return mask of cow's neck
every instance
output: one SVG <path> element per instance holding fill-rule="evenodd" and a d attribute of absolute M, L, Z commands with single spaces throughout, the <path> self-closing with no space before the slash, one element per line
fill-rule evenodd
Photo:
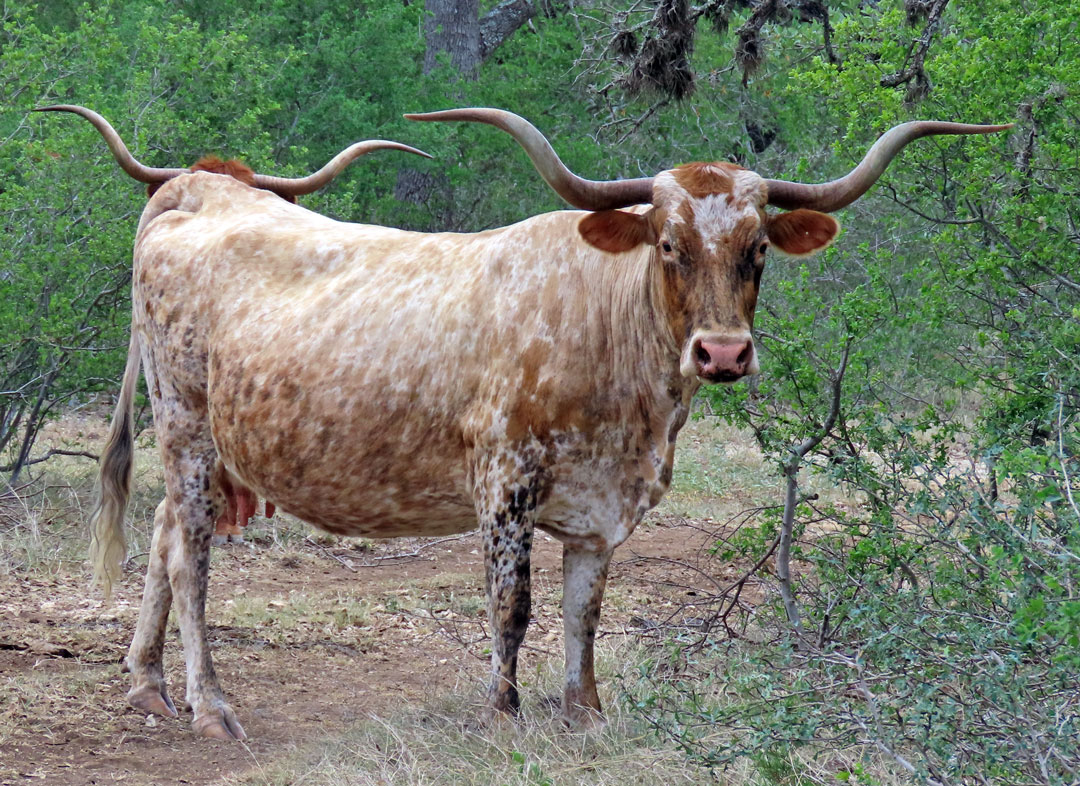
<path fill-rule="evenodd" d="M 697 378 L 683 378 L 679 369 L 681 348 L 664 313 L 662 270 L 658 260 L 652 258 L 655 252 L 650 248 L 633 252 L 633 258 L 618 268 L 621 279 L 612 289 L 611 311 L 614 316 L 612 330 L 630 333 L 616 336 L 611 343 L 617 352 L 625 353 L 615 365 L 619 373 L 626 375 L 620 382 L 635 391 L 638 408 L 648 408 L 647 418 L 663 418 L 667 423 L 665 438 L 672 441 L 684 422 L 691 399 L 699 386 Z"/>
<path fill-rule="evenodd" d="M 687 381 L 680 373 L 680 347 L 664 314 L 661 270 L 650 249 L 642 249 L 620 259 L 615 269 L 618 278 L 600 292 L 610 299 L 605 306 L 611 316 L 608 345 L 615 354 L 611 367 L 614 378 L 609 381 L 620 402 L 619 420 L 623 425 L 623 449 L 638 457 L 632 464 L 632 474 L 636 475 L 634 505 L 628 511 L 629 533 L 645 511 L 657 504 L 670 485 L 673 470 L 675 439 L 686 420 L 692 396 L 698 385 L 696 378 Z"/>

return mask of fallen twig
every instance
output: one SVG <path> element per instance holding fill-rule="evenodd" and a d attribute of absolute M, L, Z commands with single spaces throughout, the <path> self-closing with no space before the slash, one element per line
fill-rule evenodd
<path fill-rule="evenodd" d="M 311 536 L 305 537 L 305 541 L 325 554 L 338 562 L 350 571 L 355 573 L 358 572 L 355 566 L 341 557 L 335 554 L 331 551 L 314 540 Z"/>

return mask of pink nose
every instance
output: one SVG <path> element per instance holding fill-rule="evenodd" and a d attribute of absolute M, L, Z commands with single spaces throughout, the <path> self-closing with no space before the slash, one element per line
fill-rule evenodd
<path fill-rule="evenodd" d="M 753 355 L 753 340 L 747 339 L 732 342 L 697 340 L 693 349 L 693 356 L 698 376 L 711 382 L 729 382 L 737 380 L 747 374 Z"/>

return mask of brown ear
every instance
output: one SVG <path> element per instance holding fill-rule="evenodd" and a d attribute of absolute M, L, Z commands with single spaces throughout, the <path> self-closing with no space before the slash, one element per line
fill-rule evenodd
<path fill-rule="evenodd" d="M 768 216 L 766 231 L 770 241 L 779 251 L 792 256 L 804 256 L 812 254 L 830 245 L 839 232 L 839 223 L 830 215 L 807 209 L 797 209 L 792 211 L 775 214 Z"/>
<path fill-rule="evenodd" d="M 655 244 L 657 236 L 649 214 L 641 215 L 618 210 L 608 210 L 589 213 L 578 223 L 578 230 L 585 241 L 596 248 L 613 253 L 625 252 L 633 249 L 642 243 Z"/>

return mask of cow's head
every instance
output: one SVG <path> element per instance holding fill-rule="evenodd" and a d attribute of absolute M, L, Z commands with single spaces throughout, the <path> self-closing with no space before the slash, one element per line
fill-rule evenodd
<path fill-rule="evenodd" d="M 856 201 L 880 176 L 892 158 L 910 141 L 925 135 L 987 133 L 1010 127 L 930 122 L 905 123 L 883 135 L 849 176 L 816 186 L 769 179 L 730 163 L 693 163 L 662 172 L 653 178 L 603 182 L 585 180 L 569 172 L 537 129 L 516 114 L 494 109 L 472 108 L 405 116 L 417 120 L 463 120 L 488 123 L 507 131 L 523 146 L 544 179 L 571 205 L 592 211 L 579 222 L 578 230 L 586 242 L 603 251 L 619 254 L 649 247 L 660 291 L 657 301 L 680 348 L 679 368 L 683 376 L 707 382 L 731 382 L 759 370 L 751 330 L 766 253 L 771 248 L 792 256 L 807 256 L 831 244 L 840 226 L 828 213 Z M 630 205 L 651 205 L 647 210 L 619 210 Z M 766 212 L 768 205 L 781 208 L 782 212 Z"/>
<path fill-rule="evenodd" d="M 580 221 L 579 232 L 588 243 L 607 252 L 624 253 L 643 246 L 652 248 L 652 264 L 657 269 L 663 312 L 672 334 L 681 345 L 680 368 L 682 375 L 710 382 L 731 382 L 759 370 L 751 331 L 766 254 L 770 247 L 795 255 L 810 254 L 828 245 L 837 234 L 840 225 L 827 214 L 805 209 L 769 214 L 765 210 L 768 195 L 765 183 L 757 174 L 729 163 L 694 163 L 661 173 L 653 179 L 652 207 L 645 213 L 610 210 L 591 212 Z"/>
<path fill-rule="evenodd" d="M 75 113 L 89 121 L 101 134 L 121 168 L 134 179 L 147 184 L 148 196 L 152 196 L 167 181 L 190 172 L 202 171 L 227 175 L 247 185 L 273 192 L 290 202 L 295 202 L 297 196 L 311 193 L 327 185 L 350 163 L 361 156 L 378 149 L 394 149 L 430 158 L 431 156 L 417 149 L 393 141 L 370 140 L 353 144 L 337 155 L 321 169 L 309 176 L 298 178 L 285 178 L 256 173 L 238 160 L 223 161 L 215 156 L 206 156 L 189 169 L 149 167 L 135 159 L 119 135 L 103 116 L 87 108 L 76 105 L 55 105 L 40 108 L 33 111 L 59 111 Z"/>

